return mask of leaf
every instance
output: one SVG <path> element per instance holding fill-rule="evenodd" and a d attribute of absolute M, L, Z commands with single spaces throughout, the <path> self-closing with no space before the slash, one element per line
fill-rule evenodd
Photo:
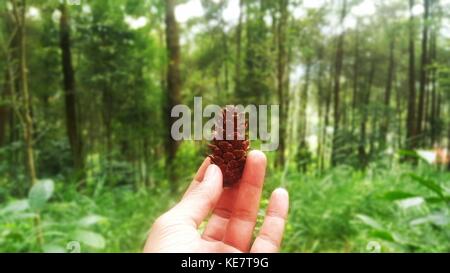
<path fill-rule="evenodd" d="M 94 232 L 82 230 L 75 232 L 75 240 L 79 241 L 93 248 L 101 249 L 105 247 L 105 241 L 104 237 L 100 234 Z"/>
<path fill-rule="evenodd" d="M 422 205 L 425 201 L 423 197 L 411 197 L 413 198 L 409 198 L 397 201 L 397 204 L 403 209 L 408 209 L 408 208 Z"/>
<path fill-rule="evenodd" d="M 66 250 L 61 246 L 53 244 L 47 244 L 42 247 L 44 253 L 66 253 Z"/>
<path fill-rule="evenodd" d="M 13 201 L 7 205 L 7 206 L 0 210 L 0 213 L 4 214 L 9 213 L 21 212 L 28 209 L 29 207 L 29 203 L 27 199 L 21 199 L 23 200 L 19 200 Z"/>
<path fill-rule="evenodd" d="M 398 154 L 401 158 L 402 157 L 419 158 L 417 152 L 413 150 L 407 150 L 402 149 L 398 150 Z"/>
<path fill-rule="evenodd" d="M 19 220 L 32 219 L 36 217 L 37 215 L 36 213 L 28 212 L 29 213 L 24 212 L 18 213 L 13 214 L 7 218 L 10 220 Z"/>
<path fill-rule="evenodd" d="M 417 196 L 416 194 L 408 193 L 409 192 L 397 191 L 392 191 L 384 194 L 382 198 L 391 201 L 395 201 L 397 200 L 409 198 Z"/>
<path fill-rule="evenodd" d="M 443 199 L 444 199 L 443 189 L 442 188 L 439 184 L 434 181 L 433 180 L 424 178 L 414 174 L 409 174 L 412 179 L 417 182 L 426 187 L 435 193 L 440 197 Z"/>
<path fill-rule="evenodd" d="M 415 226 L 424 224 L 431 223 L 438 226 L 445 226 L 450 223 L 450 218 L 447 214 L 443 213 L 434 213 L 436 214 L 431 214 L 425 217 L 418 218 L 411 221 L 410 224 L 411 226 Z"/>
<path fill-rule="evenodd" d="M 357 214 L 356 217 L 362 221 L 362 222 L 368 226 L 373 227 L 371 228 L 382 230 L 383 228 L 381 224 L 380 224 L 374 219 L 366 215 L 361 214 Z"/>
<path fill-rule="evenodd" d="M 395 242 L 394 236 L 390 232 L 383 230 L 372 230 L 370 233 L 370 234 L 372 237 L 381 239 L 387 241 L 391 242 Z"/>
<path fill-rule="evenodd" d="M 48 200 L 49 200 L 53 193 L 54 187 L 54 183 L 51 179 L 47 179 L 45 180 L 41 180 L 32 187 L 30 191 L 28 196 L 29 202 L 30 207 L 34 210 L 38 210 L 42 209 Z"/>
<path fill-rule="evenodd" d="M 102 216 L 93 214 L 91 215 L 89 215 L 83 218 L 78 221 L 78 225 L 84 227 L 88 227 L 96 224 L 102 222 L 106 221 L 106 218 Z"/>

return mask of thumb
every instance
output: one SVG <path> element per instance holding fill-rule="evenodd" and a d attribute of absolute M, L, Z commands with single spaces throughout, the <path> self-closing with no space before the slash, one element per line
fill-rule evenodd
<path fill-rule="evenodd" d="M 193 222 L 197 228 L 215 206 L 218 201 L 223 189 L 222 184 L 222 174 L 220 168 L 212 163 L 208 167 L 201 182 L 194 182 L 194 184 L 184 196 L 180 203 L 179 203 L 174 207 L 174 211 L 177 215 Z"/>

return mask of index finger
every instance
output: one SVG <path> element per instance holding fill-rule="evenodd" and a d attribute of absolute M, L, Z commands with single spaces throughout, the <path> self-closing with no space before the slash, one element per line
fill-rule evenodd
<path fill-rule="evenodd" d="M 237 198 L 227 227 L 223 241 L 228 244 L 233 246 L 242 251 L 246 252 L 249 248 L 258 213 L 261 194 L 265 177 L 266 161 L 265 155 L 260 151 L 252 151 L 248 155 Z"/>

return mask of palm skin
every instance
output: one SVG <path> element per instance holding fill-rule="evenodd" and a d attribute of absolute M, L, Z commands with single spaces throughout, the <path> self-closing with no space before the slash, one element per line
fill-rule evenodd
<path fill-rule="evenodd" d="M 252 244 L 252 236 L 259 208 L 260 199 L 265 177 L 266 161 L 265 155 L 259 151 L 251 151 L 248 156 L 241 181 L 232 187 L 223 189 L 222 184 L 222 174 L 219 168 L 207 158 L 200 167 L 194 179 L 181 200 L 177 205 L 157 219 L 151 229 L 143 252 L 191 252 L 214 253 L 219 252 L 223 253 L 246 252 L 275 252 L 279 251 L 288 209 L 288 195 L 285 189 L 277 189 L 272 193 L 264 222 L 261 228 L 260 233 Z M 212 210 L 211 215 L 202 234 L 199 233 L 199 226 Z"/>

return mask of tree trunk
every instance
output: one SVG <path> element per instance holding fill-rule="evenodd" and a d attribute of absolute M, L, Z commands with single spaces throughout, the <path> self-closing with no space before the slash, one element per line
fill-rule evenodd
<path fill-rule="evenodd" d="M 362 167 L 365 168 L 368 162 L 368 156 L 366 151 L 367 135 L 367 124 L 369 116 L 369 107 L 371 91 L 373 81 L 375 73 L 375 60 L 372 60 L 370 69 L 369 74 L 367 80 L 367 85 L 364 93 L 362 99 L 362 117 L 360 125 L 360 137 L 358 150 L 359 160 Z"/>
<path fill-rule="evenodd" d="M 240 10 L 239 11 L 239 16 L 238 23 L 236 31 L 236 50 L 235 71 L 235 94 L 239 94 L 241 86 L 241 68 L 242 56 L 241 58 L 242 52 L 242 32 L 243 14 L 244 16 L 243 9 L 243 4 L 244 0 L 240 0 L 239 3 Z"/>
<path fill-rule="evenodd" d="M 320 167 L 320 171 L 324 171 L 323 170 L 325 166 L 325 151 L 327 135 L 327 129 L 329 125 L 330 121 L 330 113 L 332 97 L 332 92 L 333 80 L 332 75 L 334 71 L 333 72 L 333 67 L 331 64 L 329 67 L 329 78 L 328 87 L 326 88 L 325 101 L 325 109 L 323 126 L 322 131 L 322 153 L 318 156 L 320 156 L 319 163 Z"/>
<path fill-rule="evenodd" d="M 71 52 L 70 27 L 69 14 L 65 2 L 59 6 L 61 12 L 60 23 L 60 47 L 62 55 L 62 61 L 63 81 L 65 96 L 65 105 L 66 125 L 67 133 L 71 149 L 74 169 L 78 172 L 82 171 L 83 167 L 82 145 L 81 138 L 78 127 L 78 123 L 76 103 L 76 94 L 74 70 L 73 69 Z"/>
<path fill-rule="evenodd" d="M 300 109 L 299 118 L 300 124 L 298 125 L 299 131 L 298 137 L 300 141 L 300 143 L 306 143 L 307 120 L 307 116 L 308 96 L 310 80 L 310 72 L 312 64 L 310 59 L 307 62 L 305 76 L 305 80 L 302 92 L 301 91 L 300 104 Z"/>
<path fill-rule="evenodd" d="M 437 31 L 435 26 L 432 28 L 430 40 L 430 50 L 429 63 L 432 67 L 430 71 L 431 89 L 431 96 L 430 117 L 429 121 L 430 127 L 430 137 L 431 145 L 436 145 L 438 141 L 438 120 L 437 109 L 439 103 L 437 93 L 437 69 L 435 66 L 435 62 L 437 58 L 436 53 L 437 55 Z M 437 2 L 433 2 L 432 11 L 437 6 Z M 430 17 L 434 17 L 434 12 L 433 12 Z"/>
<path fill-rule="evenodd" d="M 321 45 L 318 50 L 318 69 L 316 81 L 317 91 L 317 96 L 318 118 L 318 123 L 319 121 L 318 128 L 319 128 L 318 133 L 318 143 L 316 152 L 318 169 L 321 170 L 320 162 L 320 156 L 322 152 L 323 148 L 322 144 L 322 137 L 323 137 L 321 128 L 324 126 L 323 121 L 323 115 L 324 109 L 322 101 L 323 101 L 325 96 L 322 82 L 323 80 L 324 68 L 323 59 L 324 49 Z"/>
<path fill-rule="evenodd" d="M 343 62 L 344 50 L 344 44 L 345 32 L 342 32 L 339 36 L 336 51 L 335 64 L 334 87 L 333 91 L 334 95 L 334 127 L 332 149 L 332 166 L 336 166 L 338 159 L 337 151 L 338 147 L 338 143 L 337 143 L 339 136 L 341 110 L 340 107 L 340 80 Z M 347 0 L 344 0 L 343 3 L 340 20 L 340 25 L 343 26 L 344 20 L 346 16 L 347 4 Z"/>
<path fill-rule="evenodd" d="M 394 57 L 395 41 L 395 36 L 393 36 L 390 41 L 389 58 L 389 62 L 387 78 L 384 97 L 384 106 L 385 110 L 380 130 L 381 136 L 381 145 L 383 149 L 386 147 L 388 128 L 389 130 L 390 112 L 390 105 L 392 90 L 392 86 L 394 77 L 395 63 Z"/>
<path fill-rule="evenodd" d="M 9 98 L 8 83 L 9 80 L 8 75 L 7 68 L 5 68 L 5 77 L 3 89 L 2 93 L 0 93 L 0 147 L 4 146 L 6 136 L 6 132 L 7 124 L 9 120 L 10 111 L 10 107 L 6 104 L 7 98 L 8 96 Z"/>
<path fill-rule="evenodd" d="M 355 46 L 354 44 L 355 50 L 354 54 L 353 73 L 353 84 L 352 105 L 352 117 L 351 132 L 353 133 L 355 129 L 356 125 L 356 119 L 357 99 L 358 93 L 359 71 L 359 40 L 359 33 L 357 28 L 358 26 L 357 24 L 355 31 Z"/>
<path fill-rule="evenodd" d="M 409 84 L 408 105 L 407 124 L 407 128 L 406 141 L 408 149 L 414 149 L 416 146 L 416 110 L 415 103 L 416 105 L 415 70 L 415 48 L 414 44 L 415 32 L 414 19 L 412 11 L 414 4 L 414 0 L 409 0 L 410 15 L 409 24 Z"/>
<path fill-rule="evenodd" d="M 416 133 L 419 138 L 419 145 L 423 145 L 423 125 L 425 118 L 425 102 L 426 92 L 427 76 L 428 54 L 428 30 L 429 4 L 429 0 L 424 0 L 423 30 L 422 31 L 422 49 L 421 58 L 420 81 L 420 86 L 419 97 L 417 118 Z"/>
<path fill-rule="evenodd" d="M 167 97 L 165 113 L 167 119 L 166 138 L 166 142 L 167 160 L 166 165 L 170 180 L 171 178 L 172 191 L 176 191 L 177 187 L 175 183 L 177 179 L 176 174 L 173 168 L 174 159 L 175 159 L 179 143 L 173 139 L 170 133 L 172 125 L 177 119 L 171 117 L 171 109 L 176 105 L 181 103 L 180 92 L 181 88 L 180 67 L 180 51 L 178 27 L 177 24 L 174 11 L 176 3 L 176 0 L 166 0 L 166 15 L 165 19 L 166 25 L 166 42 L 168 58 L 167 73 L 167 91 L 166 93 Z"/>
<path fill-rule="evenodd" d="M 30 188 L 38 182 L 35 165 L 33 141 L 33 122 L 31 114 L 31 96 L 28 87 L 28 71 L 26 53 L 26 1 L 22 0 L 20 7 L 17 4 L 16 0 L 12 0 L 13 11 L 18 30 L 19 50 L 19 77 L 20 79 L 19 86 L 22 98 L 21 104 L 23 111 L 18 113 L 21 117 L 23 129 L 23 136 L 25 144 L 26 161 L 30 183 Z M 37 243 L 41 248 L 44 243 L 44 240 L 41 228 L 40 220 L 40 216 L 38 213 L 35 218 L 36 234 Z"/>
<path fill-rule="evenodd" d="M 288 4 L 289 0 L 278 0 L 279 8 L 279 13 L 280 15 L 279 19 L 277 32 L 278 38 L 277 43 L 278 41 L 277 74 L 277 87 L 278 101 L 280 106 L 279 119 L 279 145 L 278 150 L 277 165 L 280 167 L 284 165 L 285 161 L 285 148 L 286 126 L 286 120 L 287 114 L 286 103 L 285 98 L 287 77 L 286 73 L 287 59 L 286 43 L 287 37 Z"/>

